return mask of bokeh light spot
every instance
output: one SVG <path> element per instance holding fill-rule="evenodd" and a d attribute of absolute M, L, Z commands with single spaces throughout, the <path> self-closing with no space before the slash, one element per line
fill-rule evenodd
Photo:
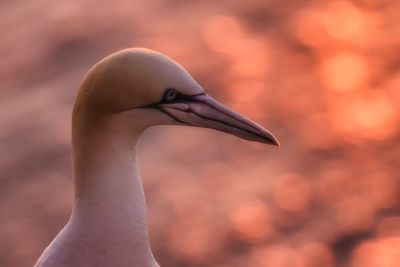
<path fill-rule="evenodd" d="M 353 90 L 358 88 L 365 84 L 368 78 L 367 61 L 363 57 L 358 55 L 354 53 L 346 52 L 342 52 L 327 58 L 322 64 L 321 67 L 321 75 L 322 81 L 329 89 L 340 92 L 345 91 Z"/>
<path fill-rule="evenodd" d="M 301 247 L 300 250 L 302 257 L 302 267 L 333 267 L 335 262 L 333 253 L 329 247 L 323 244 L 319 243 L 308 243 Z"/>
<path fill-rule="evenodd" d="M 351 3 L 347 1 L 332 1 L 328 6 L 326 11 L 324 14 L 323 24 L 327 32 L 334 38 L 344 41 L 356 41 L 361 39 L 365 35 L 367 30 L 364 16 L 361 10 Z"/>
<path fill-rule="evenodd" d="M 282 177 L 274 189 L 273 195 L 275 203 L 281 208 L 290 211 L 300 212 L 306 209 L 309 203 L 311 190 L 309 182 L 302 177 L 294 174 L 292 174 Z"/>
<path fill-rule="evenodd" d="M 387 238 L 370 241 L 365 242 L 356 248 L 352 256 L 351 267 L 396 267 L 400 266 L 400 238 L 396 237 Z"/>
<path fill-rule="evenodd" d="M 271 214 L 270 210 L 266 204 L 258 200 L 253 200 L 245 203 L 240 206 L 236 209 L 232 215 L 232 222 L 234 230 L 237 236 L 244 241 L 252 243 L 257 242 L 264 240 L 269 237 L 273 234 L 273 230 Z"/>

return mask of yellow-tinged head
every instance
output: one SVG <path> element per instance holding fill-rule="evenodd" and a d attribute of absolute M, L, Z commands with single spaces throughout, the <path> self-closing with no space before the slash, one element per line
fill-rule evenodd
<path fill-rule="evenodd" d="M 207 95 L 201 87 L 182 66 L 164 55 L 147 49 L 134 48 L 120 51 L 105 58 L 95 65 L 88 73 L 83 82 L 78 94 L 74 110 L 74 120 L 80 123 L 91 123 L 88 121 L 96 121 L 99 117 L 126 112 L 137 112 L 146 127 L 163 124 L 171 124 L 204 127 L 214 129 L 235 135 L 244 139 L 275 145 L 279 146 L 277 139 L 267 130 L 236 112 L 225 107 Z M 84 115 L 87 119 L 81 119 Z"/>

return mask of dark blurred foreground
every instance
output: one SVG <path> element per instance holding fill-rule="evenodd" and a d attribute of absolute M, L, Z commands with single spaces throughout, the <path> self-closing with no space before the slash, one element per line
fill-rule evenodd
<path fill-rule="evenodd" d="M 319 1 L 296 0 L 292 1 L 264 0 L 236 1 L 127 1 L 78 1 L 19 0 L 0 2 L 0 126 L 0 267 L 30 267 L 68 219 L 73 197 L 69 149 L 70 115 L 76 90 L 84 74 L 93 64 L 106 55 L 126 47 L 141 46 L 161 51 L 184 65 L 212 96 L 263 124 L 279 137 L 283 148 L 278 150 L 207 130 L 172 127 L 160 127 L 148 131 L 141 143 L 140 158 L 148 204 L 152 247 L 161 266 L 270 267 L 400 267 L 400 133 L 400 2 L 395 0 Z"/>

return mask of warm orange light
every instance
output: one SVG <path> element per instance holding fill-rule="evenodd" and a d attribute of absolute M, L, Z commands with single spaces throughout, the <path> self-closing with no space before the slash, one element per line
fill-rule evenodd
<path fill-rule="evenodd" d="M 335 261 L 333 253 L 329 247 L 323 244 L 319 243 L 308 243 L 301 247 L 300 250 L 301 255 L 302 263 L 301 267 L 330 267 L 334 266 Z"/>
<path fill-rule="evenodd" d="M 243 240 L 251 243 L 258 242 L 264 240 L 269 237 L 273 234 L 272 218 L 271 213 L 267 205 L 259 200 L 253 200 L 243 204 L 236 209 L 232 215 L 232 222 L 234 230 L 238 237 Z"/>
<path fill-rule="evenodd" d="M 297 35 L 301 42 L 307 45 L 315 47 L 319 47 L 323 45 L 327 42 L 327 35 L 324 29 L 322 24 L 324 17 L 322 10 L 315 8 L 307 8 L 298 12 L 294 18 L 293 23 Z"/>
<path fill-rule="evenodd" d="M 251 260 L 251 266 L 268 267 L 303 267 L 302 265 L 301 254 L 294 249 L 284 244 L 280 245 L 266 246 L 256 250 L 253 252 Z"/>
<path fill-rule="evenodd" d="M 231 51 L 237 48 L 236 44 L 238 40 L 242 40 L 245 34 L 245 30 L 241 23 L 236 18 L 228 16 L 215 16 L 206 21 L 204 25 L 202 38 L 207 46 L 211 49 L 217 52 L 226 53 Z"/>
<path fill-rule="evenodd" d="M 309 204 L 311 190 L 309 182 L 302 177 L 301 176 L 292 174 L 281 178 L 274 190 L 273 196 L 275 201 L 279 207 L 286 210 L 299 212 L 307 208 L 308 202 Z"/>
<path fill-rule="evenodd" d="M 396 237 L 388 238 L 369 241 L 363 243 L 355 250 L 353 254 L 351 263 L 351 267 L 396 267 L 400 266 L 400 238 Z"/>
<path fill-rule="evenodd" d="M 233 61 L 232 70 L 236 76 L 238 75 L 246 77 L 254 77 L 265 74 L 268 69 L 269 58 L 266 40 L 261 39 L 247 31 L 237 19 L 227 16 L 217 16 L 208 20 L 205 24 L 202 37 L 206 45 L 211 49 L 217 52 L 223 53 Z"/>
<path fill-rule="evenodd" d="M 346 1 L 331 1 L 324 13 L 323 22 L 324 27 L 326 30 L 332 37 L 342 41 L 348 41 L 352 42 L 360 40 L 367 33 L 366 20 L 362 11 L 350 2 Z"/>
<path fill-rule="evenodd" d="M 325 85 L 328 88 L 335 91 L 340 91 L 338 92 L 353 90 L 359 88 L 364 85 L 367 81 L 368 77 L 368 70 L 367 61 L 361 56 L 354 53 L 348 52 L 342 52 L 327 58 L 322 64 L 321 67 L 321 75 L 322 81 Z"/>
<path fill-rule="evenodd" d="M 238 79 L 230 78 L 232 79 L 228 79 L 226 86 L 227 93 L 231 96 L 231 100 L 229 106 L 246 114 L 250 117 L 255 120 L 260 120 L 265 119 L 266 113 L 266 108 L 260 108 L 268 96 L 268 89 L 265 83 L 260 82 L 258 79 L 236 78 Z"/>
<path fill-rule="evenodd" d="M 332 117 L 336 128 L 342 135 L 350 140 L 358 140 L 364 138 L 382 140 L 390 138 L 397 132 L 398 126 L 397 120 L 399 116 L 389 98 L 383 93 L 385 92 L 374 90 L 376 91 L 368 91 L 362 94 L 346 95 L 339 101 L 333 103 Z"/>
<path fill-rule="evenodd" d="M 219 252 L 218 251 L 218 242 L 215 242 L 217 235 L 211 235 L 210 229 L 205 217 L 201 216 L 193 216 L 180 219 L 169 229 L 168 247 L 172 250 L 170 251 L 179 258 L 188 260 L 207 261 L 207 257 Z"/>

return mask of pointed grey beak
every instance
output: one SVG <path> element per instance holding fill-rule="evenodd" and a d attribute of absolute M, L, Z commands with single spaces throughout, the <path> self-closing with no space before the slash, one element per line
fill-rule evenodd
<path fill-rule="evenodd" d="M 169 103 L 160 103 L 153 105 L 174 119 L 181 124 L 214 129 L 237 136 L 244 139 L 269 144 L 279 147 L 279 142 L 270 132 L 260 125 L 221 104 L 206 94 L 199 94 L 201 95 L 186 96 Z"/>

